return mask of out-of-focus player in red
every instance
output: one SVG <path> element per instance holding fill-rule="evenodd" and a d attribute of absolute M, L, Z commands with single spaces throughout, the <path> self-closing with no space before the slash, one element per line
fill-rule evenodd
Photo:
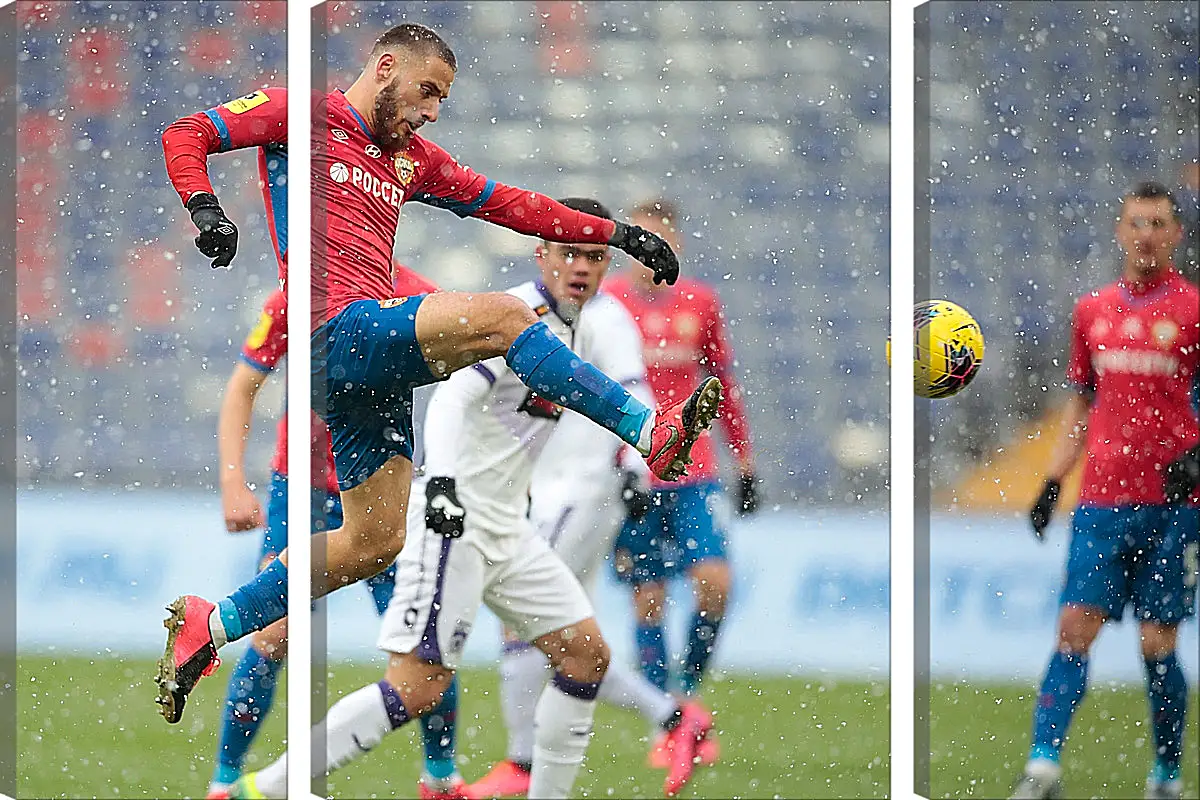
<path fill-rule="evenodd" d="M 391 284 L 391 258 L 401 206 L 410 199 L 483 219 L 548 241 L 610 245 L 654 268 L 658 280 L 675 282 L 679 264 L 666 242 L 643 229 L 574 210 L 542 194 L 500 184 L 458 164 L 446 151 L 416 133 L 426 123 L 435 122 L 456 74 L 456 56 L 442 38 L 425 26 L 409 23 L 393 27 L 376 41 L 358 78 L 348 90 L 328 93 L 316 108 L 323 143 L 314 152 L 313 364 L 317 386 L 326 390 L 316 406 L 330 427 L 344 515 L 342 527 L 323 536 L 326 573 L 313 582 L 317 596 L 377 573 L 391 563 L 403 545 L 412 470 L 412 391 L 489 357 L 502 357 L 520 380 L 545 399 L 571 409 L 608 428 L 637 449 L 658 476 L 674 480 L 685 472 L 695 440 L 710 425 L 721 400 L 720 381 L 706 379 L 690 396 L 654 411 L 571 351 L 522 300 L 505 293 L 470 294 L 447 292 L 397 298 Z M 256 577 L 217 603 L 184 595 L 171 604 L 166 647 L 156 680 L 165 719 L 176 723 L 194 683 L 213 670 L 218 648 L 287 615 L 287 550 Z M 563 751 L 540 790 L 556 794 L 572 783 L 587 742 L 569 732 L 590 727 L 596 693 L 608 663 L 585 644 L 600 633 L 582 626 L 564 639 L 557 668 L 563 675 L 562 701 L 550 716 L 565 729 L 553 744 Z M 336 738 L 330 728 L 328 767 L 336 766 L 359 741 L 369 741 L 428 712 L 438 703 L 447 684 L 434 678 L 430 663 L 413 653 L 394 658 L 374 700 L 390 727 Z M 463 511 L 451 487 L 434 480 L 427 484 L 427 526 L 451 538 L 461 536 Z"/>
<path fill-rule="evenodd" d="M 616 540 L 614 561 L 619 579 L 633 584 L 637 619 L 636 639 L 642 671 L 652 683 L 666 690 L 670 681 L 663 621 L 667 579 L 683 571 L 690 577 L 698 602 L 676 688 L 686 697 L 696 693 L 717 640 L 731 583 L 726 537 L 730 510 L 718 477 L 718 449 L 713 437 L 704 434 L 693 449 L 693 463 L 686 478 L 672 485 L 656 480 L 649 513 L 638 519 L 628 518 Z M 647 269 L 635 263 L 630 269 L 606 282 L 605 289 L 624 304 L 640 327 L 649 382 L 659 403 L 671 403 L 707 374 L 719 378 L 727 391 L 719 419 L 731 454 L 739 470 L 737 513 L 752 514 L 758 507 L 757 484 L 744 405 L 733 370 L 733 356 L 725 335 L 723 309 L 713 288 L 687 277 L 670 286 L 656 284 Z M 636 206 L 630 221 L 663 237 L 677 254 L 681 250 L 680 215 L 674 204 L 659 198 Z M 655 765 L 667 764 L 666 737 L 660 736 L 650 758 Z M 709 763 L 716 758 L 716 741 L 707 741 L 697 751 Z"/>
<path fill-rule="evenodd" d="M 1071 720 L 1086 693 L 1089 649 L 1107 620 L 1120 620 L 1130 604 L 1140 628 L 1156 760 L 1147 780 L 1146 798 L 1180 798 L 1183 789 L 1180 773 L 1188 687 L 1176 655 L 1177 626 L 1195 613 L 1197 557 L 1200 546 L 1200 423 L 1194 403 L 1200 369 L 1200 290 L 1176 273 L 1173 258 L 1183 236 L 1178 206 L 1164 185 L 1147 181 L 1124 196 L 1115 234 L 1125 256 L 1121 279 L 1084 295 L 1075 306 L 1067 379 L 1076 391 L 1069 400 L 1068 426 L 1048 465 L 1043 491 L 1031 513 L 1032 528 L 1040 539 L 1052 516 L 1063 479 L 1087 447 L 1083 483 L 1072 525 L 1072 536 L 1058 622 L 1057 641 L 1036 702 L 1030 758 L 1012 796 L 1016 798 L 1060 797 L 1060 756 Z"/>

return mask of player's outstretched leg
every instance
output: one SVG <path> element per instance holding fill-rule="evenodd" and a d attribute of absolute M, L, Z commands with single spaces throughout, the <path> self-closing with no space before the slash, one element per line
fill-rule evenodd
<path fill-rule="evenodd" d="M 1146 674 L 1146 686 L 1155 746 L 1155 762 L 1147 780 L 1145 797 L 1155 800 L 1174 800 L 1182 795 L 1181 763 L 1182 759 L 1188 689 L 1185 676 L 1178 661 L 1175 650 L 1177 626 L 1143 622 L 1141 626 L 1142 650 Z"/>
<path fill-rule="evenodd" d="M 1070 604 L 1063 607 L 1059 619 L 1059 645 L 1051 658 L 1038 695 L 1034 716 L 1033 737 L 1029 758 L 1011 796 L 1015 800 L 1059 797 L 1062 791 L 1060 757 L 1072 719 L 1084 698 L 1087 686 L 1088 652 L 1106 617 L 1105 612 L 1096 607 Z"/>
<path fill-rule="evenodd" d="M 582 414 L 637 448 L 658 478 L 674 481 L 684 474 L 696 439 L 712 424 L 722 398 L 721 382 L 715 378 L 705 379 L 691 396 L 653 411 L 567 347 L 529 307 L 517 297 L 503 293 L 472 295 L 444 291 L 424 297 L 415 314 L 415 335 L 431 373 L 443 376 L 490 357 L 501 355 L 519 379 L 544 398 Z"/>
<path fill-rule="evenodd" d="M 164 622 L 168 635 L 163 658 L 159 660 L 156 678 L 159 709 L 168 722 L 175 723 L 181 720 L 186 699 L 200 678 L 212 674 L 220 665 L 216 652 L 227 643 L 264 628 L 287 615 L 287 567 L 280 555 L 252 580 L 216 604 L 196 596 L 186 595 L 179 597 L 168 606 L 169 615 Z"/>
<path fill-rule="evenodd" d="M 227 797 L 230 788 L 241 775 L 245 756 L 272 707 L 279 675 L 286 656 L 287 624 L 284 619 L 256 635 L 231 675 L 223 708 L 214 773 L 209 786 L 207 798 L 211 800 Z"/>

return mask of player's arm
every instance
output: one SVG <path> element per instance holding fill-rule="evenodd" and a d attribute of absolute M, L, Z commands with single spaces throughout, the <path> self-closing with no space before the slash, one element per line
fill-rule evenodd
<path fill-rule="evenodd" d="M 705 315 L 705 335 L 703 347 L 705 364 L 710 374 L 720 379 L 724 388 L 724 397 L 718 418 L 727 442 L 736 461 L 739 473 L 739 513 L 745 515 L 754 513 L 759 506 L 758 483 L 752 453 L 748 419 L 745 409 L 743 394 L 735 372 L 733 354 L 725 333 L 724 316 L 720 302 L 714 293 Z"/>
<path fill-rule="evenodd" d="M 253 408 L 258 394 L 269 373 L 243 360 L 237 364 L 226 385 L 218 420 L 218 447 L 220 471 L 219 483 L 226 529 L 230 532 L 242 532 L 260 527 L 263 519 L 263 510 L 260 502 L 248 485 L 244 468 L 246 447 L 251 433 Z"/>
<path fill-rule="evenodd" d="M 413 200 L 449 210 L 461 217 L 473 216 L 527 235 L 558 243 L 605 244 L 621 250 L 653 270 L 655 283 L 675 284 L 679 273 L 677 257 L 664 240 L 640 227 L 609 220 L 569 208 L 543 194 L 495 182 L 459 164 L 445 151 L 431 142 L 425 141 L 430 167 L 424 171 L 425 178 L 412 196 Z"/>
<path fill-rule="evenodd" d="M 503 359 L 491 359 L 455 373 L 448 379 L 438 385 L 429 402 L 424 427 L 425 472 L 428 477 L 426 488 L 426 525 L 431 530 L 453 538 L 462 536 L 464 529 L 465 510 L 457 498 L 455 477 L 459 455 L 464 444 L 464 420 L 469 409 L 479 405 L 490 392 L 496 377 L 491 367 L 503 366 Z"/>
<path fill-rule="evenodd" d="M 1072 336 L 1067 371 L 1068 382 L 1074 390 L 1062 410 L 1060 431 L 1044 473 L 1044 483 L 1030 514 L 1030 522 L 1036 536 L 1041 539 L 1052 518 L 1060 494 L 1062 482 L 1078 461 L 1084 449 L 1089 411 L 1095 395 L 1096 383 L 1079 308 L 1077 308 L 1072 320 Z"/>
<path fill-rule="evenodd" d="M 208 176 L 207 161 L 209 155 L 243 148 L 286 144 L 286 89 L 262 89 L 223 105 L 183 117 L 167 127 L 161 138 L 168 176 L 200 232 L 196 244 L 203 254 L 214 259 L 213 268 L 228 267 L 237 251 L 237 228 L 224 213 Z"/>

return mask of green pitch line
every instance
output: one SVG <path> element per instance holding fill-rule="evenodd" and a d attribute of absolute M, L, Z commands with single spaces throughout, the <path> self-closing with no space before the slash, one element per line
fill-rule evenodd
<path fill-rule="evenodd" d="M 931 737 L 931 789 L 933 798 L 1005 798 L 1028 756 L 1036 684 L 941 684 L 933 686 Z M 1072 798 L 1142 798 L 1145 778 L 1153 761 L 1153 735 L 1149 725 L 1148 702 L 1143 688 L 1135 685 L 1092 685 L 1073 723 L 1063 755 L 1065 797 Z M 1194 690 L 1189 700 L 1184 766 L 1185 798 L 1200 797 L 1200 725 L 1196 724 L 1200 700 Z"/>
<path fill-rule="evenodd" d="M 205 679 L 189 700 L 185 719 L 177 726 L 166 725 L 153 703 L 152 660 L 32 656 L 20 658 L 18 786 L 20 797 L 202 797 L 210 776 L 229 662 L 214 678 Z M 888 787 L 888 708 L 886 683 L 871 684 L 802 677 L 788 679 L 732 675 L 712 681 L 705 699 L 716 711 L 723 753 L 719 765 L 701 770 L 682 797 L 879 797 Z M 636 715 L 600 706 L 595 736 L 577 786 L 578 797 L 661 797 L 663 774 L 645 767 L 648 727 Z M 337 798 L 413 797 L 420 768 L 419 732 L 413 727 L 390 736 L 381 747 L 330 780 L 330 793 Z M 504 752 L 505 741 L 497 693 L 498 679 L 493 670 L 464 670 L 459 721 L 459 766 L 468 780 L 478 779 Z M 382 666 L 338 665 L 330 670 L 331 697 L 380 679 Z M 283 713 L 268 720 L 250 758 L 272 758 L 280 751 L 285 725 Z"/>

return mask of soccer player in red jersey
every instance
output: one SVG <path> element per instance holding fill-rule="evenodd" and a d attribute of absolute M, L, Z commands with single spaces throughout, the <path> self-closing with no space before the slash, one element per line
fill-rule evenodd
<path fill-rule="evenodd" d="M 620 579 L 633 584 L 637 621 L 636 638 L 641 666 L 646 678 L 660 688 L 667 689 L 669 674 L 663 624 L 666 580 L 684 569 L 694 586 L 697 605 L 677 687 L 686 698 L 695 694 L 715 646 L 731 583 L 726 538 L 729 509 L 718 479 L 717 446 L 710 435 L 698 439 L 687 479 L 672 485 L 656 480 L 650 511 L 638 519 L 628 518 L 616 540 L 614 562 Z M 706 374 L 718 377 L 727 389 L 720 419 L 730 451 L 739 469 L 738 513 L 753 514 L 758 503 L 748 424 L 733 367 L 733 356 L 725 337 L 723 311 L 714 289 L 696 279 L 684 279 L 671 286 L 658 286 L 644 267 L 637 265 L 606 282 L 605 289 L 625 305 L 639 326 L 644 343 L 648 378 L 658 402 L 672 402 Z M 638 204 L 631 218 L 632 222 L 662 236 L 677 253 L 681 248 L 680 213 L 673 203 L 660 199 Z M 652 763 L 661 767 L 668 762 L 667 737 L 660 736 L 652 753 Z M 710 763 L 716 756 L 715 741 L 707 741 L 697 751 Z"/>
<path fill-rule="evenodd" d="M 1194 494 L 1198 480 L 1188 471 L 1200 458 L 1200 427 L 1193 396 L 1200 373 L 1200 290 L 1177 274 L 1172 257 L 1182 238 L 1179 209 L 1165 186 L 1147 181 L 1124 197 L 1115 233 L 1126 258 L 1121 279 L 1083 296 L 1075 306 L 1067 377 L 1076 390 L 1069 401 L 1069 426 L 1050 459 L 1042 492 L 1030 516 L 1039 539 L 1050 521 L 1062 481 L 1086 447 L 1083 485 L 1072 525 L 1072 538 L 1058 622 L 1057 643 L 1037 699 L 1030 756 L 1012 797 L 1035 798 L 1058 796 L 1061 790 L 1059 758 L 1072 718 L 1086 692 L 1089 649 L 1107 620 L 1120 620 L 1130 604 L 1140 627 L 1142 657 L 1145 665 L 1156 759 L 1147 781 L 1147 798 L 1179 798 L 1183 789 L 1180 772 L 1188 686 L 1175 654 L 1178 624 L 1195 614 L 1197 554 L 1200 543 L 1200 499 Z"/>
<path fill-rule="evenodd" d="M 541 194 L 496 183 L 458 164 L 443 150 L 416 133 L 423 124 L 434 121 L 455 77 L 456 57 L 433 30 L 413 23 L 389 29 L 375 44 L 359 77 L 346 92 L 332 91 L 317 107 L 326 135 L 314 154 L 314 192 L 319 202 L 314 221 L 313 340 L 316 386 L 326 389 L 316 408 L 330 426 L 344 514 L 343 526 L 324 536 L 326 573 L 313 588 L 317 596 L 377 573 L 395 558 L 403 544 L 405 515 L 412 474 L 412 390 L 486 358 L 502 355 L 517 376 L 541 396 L 583 414 L 635 446 L 658 476 L 675 480 L 686 470 L 692 445 L 716 415 L 721 398 L 720 380 L 707 379 L 689 396 L 654 412 L 574 353 L 524 303 L 505 293 L 468 294 L 448 292 L 397 298 L 391 286 L 391 254 L 401 206 L 409 199 L 446 208 L 461 216 L 475 216 L 545 240 L 615 246 L 656 270 L 656 279 L 675 282 L 679 263 L 666 243 L 646 230 L 570 209 Z M 213 671 L 218 648 L 286 616 L 286 550 L 256 578 L 216 604 L 194 596 L 182 596 L 172 603 L 167 646 L 156 677 L 164 718 L 178 722 L 188 693 L 202 676 Z M 428 681 L 382 698 L 397 726 L 433 708 L 445 685 Z M 455 497 L 431 481 L 427 505 L 444 516 L 438 529 L 452 535 L 463 512 Z M 580 694 L 593 697 L 605 664 L 590 664 L 572 674 Z"/>

